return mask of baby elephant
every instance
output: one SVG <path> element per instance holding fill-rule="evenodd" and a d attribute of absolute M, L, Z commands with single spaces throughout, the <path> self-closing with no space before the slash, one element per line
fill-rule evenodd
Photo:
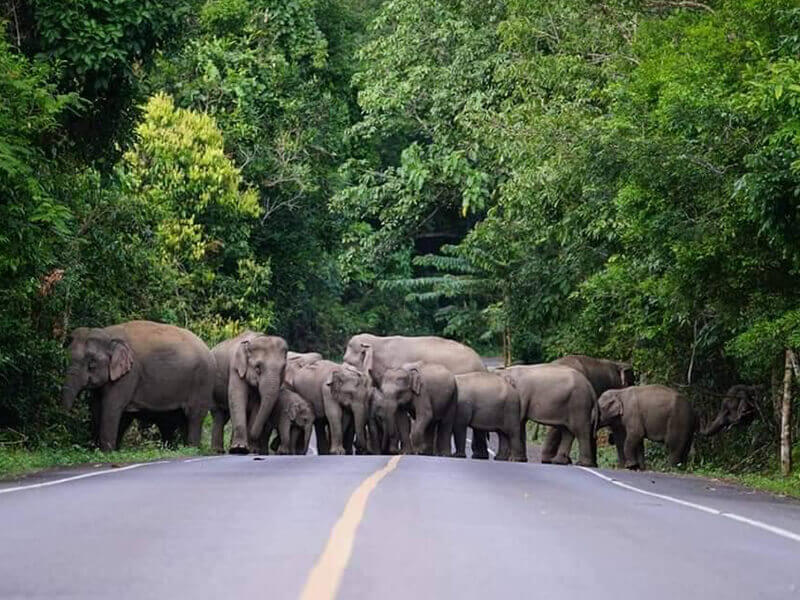
<path fill-rule="evenodd" d="M 599 410 L 599 427 L 609 426 L 613 433 L 618 455 L 619 466 L 631 469 L 645 469 L 644 446 L 644 439 L 665 443 L 669 454 L 670 465 L 675 466 L 685 462 L 692 443 L 697 421 L 694 411 L 685 397 L 670 388 L 659 385 L 645 385 L 605 391 L 598 400 Z"/>
<path fill-rule="evenodd" d="M 278 425 L 278 430 L 281 441 L 276 453 L 283 455 L 289 454 L 305 455 L 308 451 L 311 434 L 316 418 L 314 411 L 310 403 L 295 392 L 283 386 L 280 392 L 276 409 Z"/>
<path fill-rule="evenodd" d="M 483 435 L 478 432 L 497 432 L 500 439 L 500 447 L 495 460 L 509 460 L 519 462 L 527 462 L 522 445 L 521 438 L 520 398 L 517 390 L 509 380 L 492 372 L 473 372 L 456 376 L 458 400 L 456 417 L 453 431 L 456 448 L 456 457 L 465 457 L 465 448 L 467 427 L 471 427 L 474 435 Z"/>

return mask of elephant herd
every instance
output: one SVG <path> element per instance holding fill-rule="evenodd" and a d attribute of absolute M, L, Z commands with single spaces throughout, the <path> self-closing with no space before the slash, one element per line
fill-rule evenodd
<path fill-rule="evenodd" d="M 621 467 L 644 468 L 644 438 L 665 443 L 672 464 L 684 463 L 698 422 L 690 403 L 673 389 L 656 385 L 634 386 L 632 367 L 627 363 L 573 355 L 542 365 L 521 365 L 489 371 L 473 348 L 439 337 L 354 335 L 348 342 L 342 364 L 323 359 L 319 353 L 292 353 L 283 338 L 247 331 L 210 349 L 201 339 L 183 328 L 146 321 L 134 321 L 103 328 L 78 328 L 71 333 L 69 344 L 70 362 L 62 390 L 62 402 L 68 410 L 82 390 L 89 390 L 93 435 L 102 450 L 115 449 L 133 419 L 156 425 L 165 441 L 171 441 L 179 431 L 189 445 L 200 444 L 203 422 L 210 410 L 213 418 L 211 445 L 216 452 L 224 452 L 224 426 L 231 421 L 230 453 L 306 454 L 313 429 L 319 454 L 384 454 L 407 453 L 465 457 L 468 429 L 472 430 L 471 450 L 473 458 L 488 458 L 488 433 L 495 432 L 500 440 L 496 460 L 527 461 L 525 425 L 530 420 L 550 427 L 542 448 L 542 463 L 568 464 L 574 439 L 578 439 L 579 465 L 596 466 L 596 433 L 599 427 L 610 427 Z M 747 386 L 735 386 L 724 400 L 722 412 L 706 431 L 712 434 L 751 415 Z"/>

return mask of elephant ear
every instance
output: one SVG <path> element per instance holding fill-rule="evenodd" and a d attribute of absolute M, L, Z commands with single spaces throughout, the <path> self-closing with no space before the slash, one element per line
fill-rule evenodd
<path fill-rule="evenodd" d="M 362 365 L 363 371 L 372 377 L 373 361 L 373 349 L 371 344 L 361 343 L 362 353 Z"/>
<path fill-rule="evenodd" d="M 244 378 L 246 374 L 248 366 L 249 345 L 249 341 L 245 340 L 238 344 L 234 352 L 234 355 L 232 359 L 232 365 L 236 372 L 239 378 Z"/>
<path fill-rule="evenodd" d="M 623 405 L 621 400 L 617 394 L 604 394 L 604 397 L 601 397 L 599 404 L 601 411 L 603 412 L 606 419 L 611 419 L 623 416 Z"/>
<path fill-rule="evenodd" d="M 341 387 L 342 381 L 342 374 L 337 370 L 333 370 L 330 374 L 325 382 L 325 385 L 331 388 L 332 391 L 336 391 Z"/>
<path fill-rule="evenodd" d="M 622 387 L 629 387 L 634 385 L 634 376 L 633 369 L 631 365 L 626 363 L 618 363 L 619 376 L 619 380 Z"/>
<path fill-rule="evenodd" d="M 133 353 L 129 345 L 122 340 L 118 339 L 111 340 L 111 357 L 109 363 L 109 380 L 116 381 L 129 372 L 133 364 Z"/>
<path fill-rule="evenodd" d="M 421 392 L 422 384 L 422 378 L 420 368 L 415 366 L 408 369 L 409 376 L 410 380 L 410 386 L 413 394 L 418 396 Z"/>

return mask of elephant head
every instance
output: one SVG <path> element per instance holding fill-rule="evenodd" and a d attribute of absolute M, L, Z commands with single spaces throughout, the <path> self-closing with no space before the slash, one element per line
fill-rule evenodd
<path fill-rule="evenodd" d="M 373 387 L 372 382 L 369 376 L 355 367 L 348 365 L 344 365 L 332 371 L 325 384 L 329 388 L 332 399 L 341 407 L 351 411 L 355 422 L 356 432 L 356 445 L 360 452 L 368 452 L 369 440 L 368 436 L 367 423 L 371 410 L 371 402 Z"/>
<path fill-rule="evenodd" d="M 248 433 L 251 440 L 255 440 L 260 436 L 267 421 L 277 401 L 286 368 L 287 346 L 285 341 L 281 337 L 262 335 L 257 335 L 240 342 L 234 352 L 232 362 L 233 374 L 244 384 L 252 389 L 257 389 L 260 401 L 259 407 Z M 242 392 L 243 400 L 246 406 L 247 393 Z"/>
<path fill-rule="evenodd" d="M 347 346 L 343 361 L 346 365 L 350 365 L 374 378 L 373 363 L 374 350 L 371 337 L 365 334 L 361 334 L 352 337 Z"/>
<path fill-rule="evenodd" d="M 78 328 L 71 333 L 69 346 L 70 362 L 62 388 L 61 398 L 64 408 L 69 409 L 73 406 L 75 399 L 82 390 L 100 388 L 125 376 L 134 365 L 134 354 L 127 342 L 121 339 L 111 337 L 102 329 Z"/>
<path fill-rule="evenodd" d="M 610 390 L 603 393 L 598 400 L 598 413 L 597 426 L 600 427 L 606 426 L 623 415 L 623 404 L 618 390 Z"/>
<path fill-rule="evenodd" d="M 622 388 L 631 386 L 635 385 L 634 375 L 634 371 L 632 366 L 630 363 L 616 362 L 619 374 L 620 383 L 618 387 Z"/>
<path fill-rule="evenodd" d="M 398 434 L 396 419 L 398 410 L 413 403 L 414 399 L 420 395 L 423 386 L 421 371 L 421 363 L 411 363 L 399 368 L 388 369 L 383 376 L 380 389 L 381 395 L 376 413 L 386 434 L 391 438 L 396 438 Z"/>
<path fill-rule="evenodd" d="M 714 435 L 727 428 L 734 426 L 746 426 L 756 417 L 756 403 L 758 396 L 764 392 L 764 386 L 735 385 L 728 390 L 723 400 L 720 410 L 715 418 L 701 433 L 708 436 Z"/>

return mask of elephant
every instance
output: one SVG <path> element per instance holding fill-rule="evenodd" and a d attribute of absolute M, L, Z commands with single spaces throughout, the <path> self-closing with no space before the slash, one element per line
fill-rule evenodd
<path fill-rule="evenodd" d="M 273 415 L 273 421 L 277 421 L 277 427 L 281 442 L 277 450 L 277 454 L 292 454 L 303 455 L 307 454 L 312 430 L 316 419 L 316 415 L 310 403 L 294 391 L 284 386 L 280 392 L 276 409 Z M 277 419 L 274 417 L 277 412 Z"/>
<path fill-rule="evenodd" d="M 693 408 L 684 396 L 668 387 L 660 385 L 647 385 L 608 390 L 598 399 L 599 413 L 599 427 L 609 426 L 614 434 L 620 466 L 631 469 L 645 469 L 644 439 L 666 443 L 670 464 L 674 467 L 685 462 L 692 443 L 697 421 Z"/>
<path fill-rule="evenodd" d="M 739 427 L 745 427 L 753 421 L 757 414 L 757 403 L 759 399 L 765 392 L 765 387 L 761 385 L 734 385 L 728 389 L 723 399 L 721 408 L 713 421 L 699 433 L 706 436 L 712 436 L 727 428 L 734 426 Z"/>
<path fill-rule="evenodd" d="M 285 375 L 287 359 L 287 344 L 283 338 L 246 330 L 240 335 L 222 342 L 211 349 L 216 361 L 212 435 L 212 448 L 218 452 L 223 452 L 223 430 L 229 418 L 232 422 L 232 432 L 229 452 L 233 454 L 245 454 L 251 451 L 266 452 L 265 440 L 261 439 L 266 423 L 275 407 Z"/>
<path fill-rule="evenodd" d="M 360 453 L 367 452 L 369 443 L 367 425 L 373 388 L 372 383 L 368 375 L 348 365 L 342 365 L 326 360 L 319 360 L 299 369 L 291 369 L 286 380 L 287 386 L 308 401 L 314 410 L 318 449 L 320 454 L 345 454 L 349 436 L 348 432 L 351 415 L 355 425 L 356 445 Z M 325 429 L 326 424 L 330 433 L 329 439 Z"/>
<path fill-rule="evenodd" d="M 476 371 L 487 371 L 479 355 L 472 349 L 455 341 L 435 336 L 415 337 L 396 336 L 384 337 L 363 333 L 353 336 L 348 342 L 343 362 L 369 374 L 378 388 L 387 369 L 401 367 L 406 364 L 416 362 L 440 364 L 450 370 L 454 375 Z"/>
<path fill-rule="evenodd" d="M 595 433 L 597 421 L 597 398 L 591 384 L 581 373 L 572 368 L 555 364 L 527 366 L 512 366 L 502 371 L 503 375 L 514 382 L 520 397 L 522 422 L 520 431 L 523 447 L 525 447 L 525 424 L 529 419 L 556 428 L 560 433 L 559 444 L 555 456 L 542 456 L 542 463 L 570 464 L 569 456 L 574 437 L 578 439 L 580 456 L 578 465 L 596 467 L 596 444 Z"/>
<path fill-rule="evenodd" d="M 370 453 L 375 454 L 388 454 L 392 455 L 400 453 L 402 448 L 399 432 L 392 433 L 386 424 L 387 416 L 391 413 L 395 419 L 395 428 L 399 429 L 398 423 L 399 412 L 408 424 L 408 415 L 403 411 L 398 411 L 396 406 L 387 402 L 379 388 L 373 388 L 368 426 L 369 430 Z M 410 448 L 410 423 L 405 430 L 406 448 Z"/>
<path fill-rule="evenodd" d="M 585 376 L 594 389 L 596 397 L 599 398 L 606 390 L 628 387 L 634 385 L 634 372 L 630 363 L 596 358 L 578 354 L 565 356 L 554 361 L 550 364 L 562 365 L 573 368 Z M 562 440 L 563 428 L 556 427 L 549 430 L 541 450 L 543 462 L 551 462 L 558 455 Z"/>
<path fill-rule="evenodd" d="M 308 365 L 323 359 L 322 354 L 315 352 L 299 353 L 291 351 L 287 352 L 287 367 L 301 368 Z"/>
<path fill-rule="evenodd" d="M 473 428 L 473 436 L 476 431 L 497 432 L 500 439 L 500 449 L 494 459 L 527 462 L 521 443 L 520 420 L 520 400 L 519 395 L 512 382 L 495 373 L 482 371 L 456 375 L 457 395 L 457 409 L 453 432 L 456 449 L 455 456 L 461 458 L 466 457 L 465 450 L 467 427 Z"/>
<path fill-rule="evenodd" d="M 203 419 L 212 405 L 215 365 L 215 360 L 205 343 L 188 330 L 169 325 L 147 321 L 132 321 L 103 328 L 78 328 L 72 332 L 69 349 L 71 359 L 62 389 L 62 404 L 69 411 L 77 395 L 84 389 L 95 390 L 100 397 L 99 437 L 101 450 L 108 451 L 117 447 L 120 424 L 126 412 L 164 413 L 181 409 L 187 420 L 187 443 L 197 447 L 201 439 Z"/>
<path fill-rule="evenodd" d="M 396 416 L 397 410 L 413 409 L 414 421 L 410 433 L 410 450 L 416 453 L 451 456 L 451 439 L 457 408 L 457 391 L 455 377 L 446 367 L 438 364 L 415 362 L 384 371 L 380 391 L 379 405 L 386 409 L 380 412 L 383 427 L 391 437 L 397 434 Z"/>

